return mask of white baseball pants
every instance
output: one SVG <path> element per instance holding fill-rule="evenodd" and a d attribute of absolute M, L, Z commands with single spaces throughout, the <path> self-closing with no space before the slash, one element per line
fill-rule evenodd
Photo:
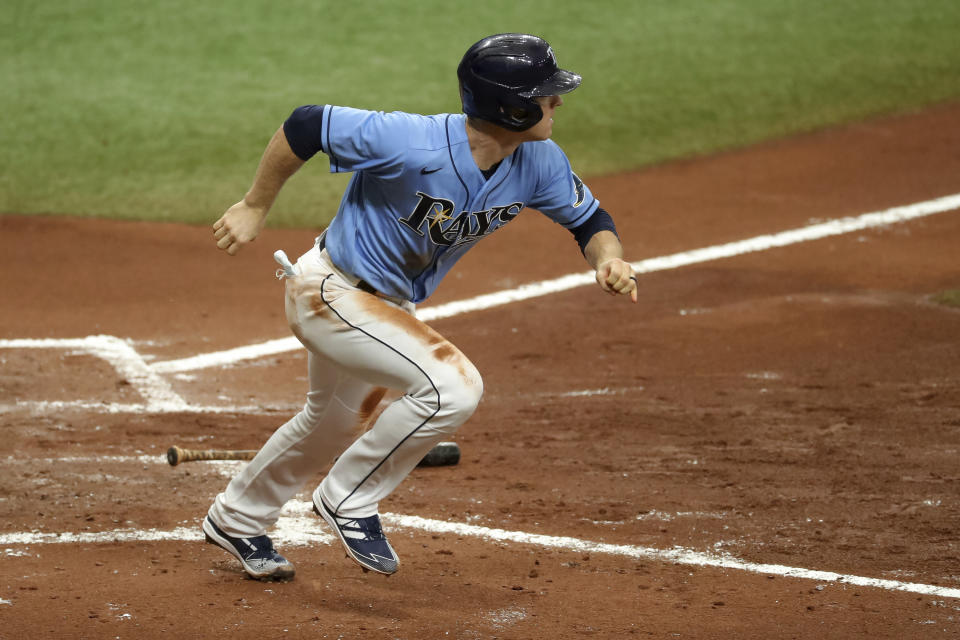
<path fill-rule="evenodd" d="M 309 390 L 304 409 L 279 429 L 216 499 L 208 513 L 229 536 L 246 537 L 261 535 L 278 519 L 282 506 L 331 461 L 340 456 L 314 493 L 343 517 L 358 518 L 377 514 L 379 501 L 393 491 L 435 444 L 447 438 L 472 415 L 482 395 L 482 379 L 473 364 L 450 342 L 413 316 L 414 304 L 359 290 L 356 278 L 337 269 L 325 251 L 315 247 L 297 260 L 295 277 L 286 279 L 286 313 L 291 329 L 308 350 Z M 403 394 L 368 424 L 388 388 Z"/>

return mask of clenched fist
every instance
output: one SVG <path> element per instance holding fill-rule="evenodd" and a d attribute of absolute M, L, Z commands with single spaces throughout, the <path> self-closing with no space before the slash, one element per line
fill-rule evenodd
<path fill-rule="evenodd" d="M 222 217 L 213 224 L 214 235 L 219 249 L 224 250 L 231 256 L 236 254 L 243 245 L 253 241 L 264 227 L 267 210 L 248 205 L 246 201 L 242 200 L 228 209 Z"/>
<path fill-rule="evenodd" d="M 596 272 L 596 280 L 603 290 L 613 295 L 630 295 L 633 303 L 638 302 L 637 280 L 629 263 L 620 258 L 611 258 L 598 265 Z"/>

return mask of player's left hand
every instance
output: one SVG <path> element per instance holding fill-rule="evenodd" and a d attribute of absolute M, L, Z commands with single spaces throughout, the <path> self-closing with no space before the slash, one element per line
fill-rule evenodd
<path fill-rule="evenodd" d="M 613 295 L 630 295 L 632 303 L 638 303 L 637 280 L 629 263 L 619 258 L 612 258 L 600 264 L 596 271 L 596 280 L 603 290 Z"/>

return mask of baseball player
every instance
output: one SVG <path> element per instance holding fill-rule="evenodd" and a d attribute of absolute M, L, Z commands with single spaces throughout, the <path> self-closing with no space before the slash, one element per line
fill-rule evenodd
<path fill-rule="evenodd" d="M 381 526 L 377 508 L 437 442 L 448 438 L 472 415 L 482 396 L 482 378 L 473 364 L 456 346 L 414 316 L 414 305 L 428 298 L 442 278 L 474 243 L 512 221 L 528 206 L 539 211 L 572 232 L 603 291 L 637 300 L 636 279 L 623 254 L 613 221 L 572 169 L 563 151 L 551 139 L 554 112 L 581 82 L 581 76 L 559 68 L 551 47 L 538 36 L 502 33 L 481 40 L 469 48 L 457 68 L 463 114 L 421 115 L 377 112 L 328 105 L 298 107 L 269 141 L 249 192 L 213 225 L 218 248 L 232 255 L 257 236 L 283 183 L 318 151 L 328 155 L 331 171 L 354 173 L 334 219 L 312 248 L 291 265 L 279 251 L 289 326 L 308 351 L 309 389 L 303 410 L 281 427 L 216 498 L 201 526 L 208 540 L 237 557 L 250 577 L 262 579 L 291 579 L 295 567 L 275 550 L 265 531 L 276 522 L 283 505 L 333 459 L 337 460 L 312 495 L 314 510 L 330 526 L 349 556 L 365 569 L 392 575 L 400 563 Z M 372 414 L 388 388 L 403 394 L 373 419 Z"/>

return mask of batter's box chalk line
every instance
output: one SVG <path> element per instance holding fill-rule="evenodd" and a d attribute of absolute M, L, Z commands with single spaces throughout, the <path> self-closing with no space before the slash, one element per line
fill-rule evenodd
<path fill-rule="evenodd" d="M 172 388 L 169 383 L 147 364 L 141 355 L 126 341 L 114 336 L 96 335 L 74 339 L 17 339 L 0 341 L 0 348 L 15 349 L 69 349 L 101 358 L 113 366 L 121 378 L 127 381 L 145 399 L 144 412 L 158 413 L 189 410 L 189 406 Z M 109 411 L 109 405 L 103 405 L 105 411 Z M 92 403 L 91 410 L 98 405 Z"/>
<path fill-rule="evenodd" d="M 478 538 L 489 542 L 522 544 L 580 554 L 595 553 L 677 565 L 724 569 L 806 580 L 947 598 L 960 598 L 960 589 L 845 574 L 772 564 L 752 563 L 728 555 L 696 551 L 680 547 L 665 550 L 648 547 L 602 543 L 570 537 L 528 533 L 384 512 L 382 516 L 388 526 L 411 529 L 432 533 Z M 179 527 L 166 531 L 154 529 L 138 530 L 129 528 L 100 532 L 29 532 L 0 534 L 0 546 L 73 543 L 77 544 L 164 541 L 202 541 L 201 529 L 197 526 Z M 333 539 L 321 525 L 318 519 L 310 515 L 311 505 L 306 501 L 292 500 L 287 506 L 271 536 L 279 545 L 306 546 L 318 543 L 329 545 Z"/>

